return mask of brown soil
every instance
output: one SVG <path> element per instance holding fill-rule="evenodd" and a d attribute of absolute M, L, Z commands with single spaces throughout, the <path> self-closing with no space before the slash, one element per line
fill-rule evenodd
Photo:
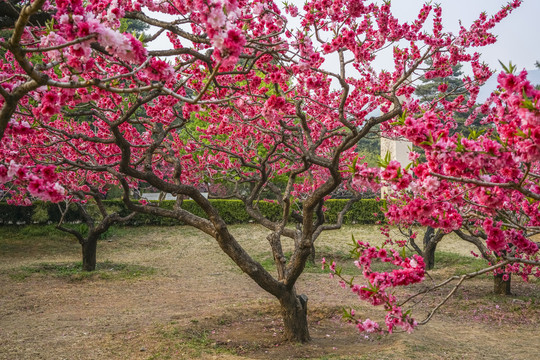
<path fill-rule="evenodd" d="M 325 274 L 307 273 L 300 278 L 298 291 L 309 296 L 309 317 L 312 342 L 305 345 L 284 343 L 279 339 L 282 331 L 277 302 L 237 269 L 211 238 L 192 229 L 183 227 L 130 229 L 108 241 L 102 241 L 98 246 L 98 262 L 106 259 L 114 263 L 126 263 L 153 267 L 156 271 L 150 275 L 105 279 L 91 277 L 76 280 L 72 277 L 34 274 L 22 280 L 9 275 L 11 270 L 41 262 L 74 262 L 78 256 L 78 246 L 70 242 L 62 253 L 38 256 L 30 249 L 20 253 L 0 252 L 0 359 L 274 359 L 411 359 L 421 357 L 431 359 L 534 359 L 540 352 L 540 291 L 538 282 L 526 283 L 518 279 L 513 283 L 513 292 L 520 296 L 502 297 L 489 296 L 492 284 L 489 278 L 471 281 L 426 325 L 411 334 L 400 333 L 382 337 L 361 335 L 340 319 L 341 307 L 354 306 L 362 315 L 381 320 L 384 315 L 381 311 L 359 303 L 354 296 L 341 288 Z M 267 247 L 260 228 L 251 225 L 233 227 L 234 232 L 247 249 L 256 257 L 263 258 Z M 348 227 L 321 239 L 319 247 L 344 248 L 352 233 L 358 238 L 372 239 L 377 231 L 370 227 Z M 442 291 L 426 299 L 414 310 L 420 319 L 425 314 L 427 308 L 441 300 L 446 294 Z"/>

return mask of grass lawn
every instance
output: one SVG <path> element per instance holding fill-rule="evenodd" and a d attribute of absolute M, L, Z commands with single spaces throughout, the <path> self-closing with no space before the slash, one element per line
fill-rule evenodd
<path fill-rule="evenodd" d="M 540 339 L 537 325 L 540 321 L 540 283 L 536 280 L 527 283 L 518 278 L 513 280 L 513 296 L 491 296 L 493 281 L 489 274 L 466 283 L 429 323 L 411 334 L 398 333 L 390 336 L 365 336 L 357 333 L 353 327 L 343 322 L 340 315 L 343 308 L 354 308 L 362 316 L 382 321 L 385 311 L 359 302 L 350 291 L 344 290 L 321 269 L 319 263 L 308 264 L 298 283 L 298 292 L 308 294 L 309 321 L 312 343 L 301 345 L 280 342 L 282 327 L 277 301 L 262 290 L 236 267 L 211 238 L 190 227 L 161 227 L 113 228 L 98 244 L 98 270 L 91 273 L 81 271 L 80 245 L 71 237 L 50 226 L 3 227 L 0 231 L 0 359 L 276 359 L 532 359 L 538 355 Z M 411 289 L 399 290 L 398 294 L 406 295 L 450 276 L 480 269 L 486 262 L 471 255 L 470 245 L 450 236 L 442 241 L 437 252 L 435 268 L 423 284 Z M 349 255 L 351 235 L 360 240 L 380 244 L 382 238 L 376 226 L 358 225 L 323 234 L 317 243 L 317 261 L 324 257 L 338 261 L 347 275 L 354 276 L 358 271 Z M 275 272 L 264 230 L 256 225 L 234 225 L 231 230 L 243 247 L 270 272 Z M 449 287 L 420 298 L 412 307 L 413 314 L 420 319 L 448 293 Z M 285 241 L 284 250 L 288 255 L 292 250 L 292 243 Z"/>

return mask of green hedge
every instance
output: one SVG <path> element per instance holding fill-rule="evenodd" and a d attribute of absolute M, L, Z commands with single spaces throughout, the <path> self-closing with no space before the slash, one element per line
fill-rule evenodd
<path fill-rule="evenodd" d="M 4 202 L 0 203 L 0 224 L 28 224 L 35 223 L 39 224 L 54 223 L 58 223 L 61 217 L 61 212 L 57 204 L 35 201 L 31 206 L 20 206 L 10 205 Z M 80 220 L 81 218 L 76 206 L 72 204 L 69 209 L 65 217 L 65 222 L 75 222 Z"/>
<path fill-rule="evenodd" d="M 382 202 L 375 199 L 363 199 L 353 204 L 350 210 L 344 215 L 344 224 L 373 224 L 379 221 L 384 221 L 385 217 L 381 210 Z M 326 222 L 331 223 L 336 222 L 338 213 L 342 210 L 347 201 L 348 200 L 336 199 L 332 199 L 325 202 L 325 218 Z"/>
<path fill-rule="evenodd" d="M 0 203 L 0 224 L 35 224 L 58 223 L 61 213 L 57 204 L 36 202 L 30 206 L 17 206 Z M 373 199 L 366 199 L 355 203 L 345 217 L 344 224 L 372 224 L 385 218 L 380 211 L 381 203 Z M 248 223 L 250 219 L 242 202 L 238 200 L 210 200 L 227 224 Z M 179 220 L 138 213 L 125 225 L 180 225 Z M 332 223 L 336 221 L 339 212 L 348 200 L 336 199 L 325 202 L 325 216 L 327 222 Z M 275 203 L 263 201 L 258 204 L 262 213 L 271 220 L 278 220 L 281 215 L 281 208 Z M 182 207 L 195 215 L 206 217 L 201 208 L 193 200 L 185 200 Z M 121 200 L 104 200 L 106 206 L 125 215 L 129 213 Z M 72 204 L 65 218 L 66 222 L 76 222 L 82 220 L 76 206 Z M 162 201 L 160 207 L 172 209 L 176 202 L 172 201 Z"/>

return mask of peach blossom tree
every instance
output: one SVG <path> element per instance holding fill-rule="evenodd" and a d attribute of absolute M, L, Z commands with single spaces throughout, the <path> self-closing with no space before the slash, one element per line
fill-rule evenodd
<path fill-rule="evenodd" d="M 23 202 L 33 198 L 58 201 L 117 183 L 123 188 L 125 206 L 132 211 L 177 219 L 213 237 L 225 253 L 263 289 L 277 298 L 282 310 L 285 339 L 302 342 L 310 340 L 307 322 L 307 296 L 297 294 L 296 285 L 317 239 L 323 231 L 339 228 L 348 209 L 364 189 L 377 187 L 378 169 L 369 168 L 355 152 L 357 143 L 380 128 L 433 146 L 447 139 L 437 133 L 446 126 L 434 112 L 424 112 L 413 97 L 415 77 L 446 76 L 457 63 L 469 66 L 473 75 L 463 81 L 473 95 L 491 72 L 470 49 L 495 42 L 491 29 L 521 3 L 515 0 L 489 18 L 484 14 L 469 28 L 462 27 L 458 35 L 442 31 L 442 8 L 426 3 L 412 22 L 403 22 L 393 15 L 390 2 L 327 0 L 308 1 L 301 10 L 290 4 L 279 6 L 272 1 L 222 0 L 44 0 L 26 1 L 8 0 L 0 3 L 14 10 L 10 21 L 4 21 L 0 47 L 5 55 L 0 61 L 0 182 L 13 201 Z M 227 184 L 228 196 L 242 200 L 249 215 L 268 230 L 267 240 L 276 266 L 275 274 L 267 270 L 238 243 L 221 215 L 201 191 L 204 184 Z M 372 250 L 369 245 L 361 245 L 368 258 L 380 257 L 404 270 L 394 274 L 396 285 L 406 285 L 423 279 L 422 258 L 405 259 L 393 251 Z M 130 190 L 141 182 L 179 197 L 175 208 L 168 209 L 132 199 Z M 345 187 L 354 195 L 333 224 L 325 222 L 324 203 L 338 187 Z M 390 163 L 380 176 L 403 190 L 413 182 L 413 176 Z M 140 38 L 119 30 L 121 19 L 137 20 L 151 26 L 150 33 Z M 281 206 L 280 220 L 266 218 L 260 208 L 260 200 L 271 198 Z M 442 228 L 459 224 L 442 203 L 435 207 Z M 415 322 L 405 313 L 391 307 L 393 323 L 411 329 Z M 204 218 L 182 209 L 180 197 L 190 197 L 204 211 Z M 372 64 L 390 48 L 394 66 L 378 72 Z M 447 112 L 465 106 L 459 98 L 444 105 Z M 284 256 L 283 242 L 293 245 L 292 255 Z M 383 282 L 375 282 L 369 292 L 382 291 Z M 535 192 L 525 182 L 519 187 Z M 460 175 L 440 173 L 440 178 Z M 370 300 L 375 304 L 393 299 Z"/>

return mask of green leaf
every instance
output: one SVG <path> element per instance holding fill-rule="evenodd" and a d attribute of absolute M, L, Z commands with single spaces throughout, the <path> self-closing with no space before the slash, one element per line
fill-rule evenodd
<path fill-rule="evenodd" d="M 378 165 L 385 168 L 387 167 L 391 160 L 391 153 L 388 151 L 387 151 L 384 158 L 380 157 L 379 158 Z"/>
<path fill-rule="evenodd" d="M 358 161 L 359 157 L 359 155 L 358 155 L 353 159 L 352 168 L 353 172 L 356 168 L 356 165 Z"/>
<path fill-rule="evenodd" d="M 362 289 L 369 292 L 375 293 L 379 290 L 375 288 L 370 284 L 370 287 L 366 287 Z"/>
<path fill-rule="evenodd" d="M 473 140 L 477 139 L 480 136 L 486 131 L 484 130 L 480 130 L 472 129 L 468 137 L 469 140 Z"/>
<path fill-rule="evenodd" d="M 397 120 L 389 124 L 392 125 L 405 125 L 405 120 L 407 116 L 407 114 L 406 109 L 398 118 L 397 116 Z"/>
<path fill-rule="evenodd" d="M 413 164 L 412 162 L 408 164 L 404 169 L 406 171 L 408 171 L 411 167 Z"/>
<path fill-rule="evenodd" d="M 517 67 L 510 62 L 508 67 L 499 60 L 500 65 L 502 66 L 505 72 L 510 74 L 515 72 L 516 68 Z"/>
<path fill-rule="evenodd" d="M 343 315 L 342 314 L 343 319 L 353 319 L 352 315 L 350 314 L 350 310 L 347 309 L 343 307 L 342 309 Z"/>
<path fill-rule="evenodd" d="M 531 111 L 535 111 L 537 110 L 534 103 L 529 99 L 527 99 L 522 102 L 521 107 L 527 109 Z"/>
<path fill-rule="evenodd" d="M 47 34 L 54 31 L 54 27 L 55 19 L 53 18 L 49 20 L 51 21 L 47 21 L 46 24 L 46 30 Z"/>

